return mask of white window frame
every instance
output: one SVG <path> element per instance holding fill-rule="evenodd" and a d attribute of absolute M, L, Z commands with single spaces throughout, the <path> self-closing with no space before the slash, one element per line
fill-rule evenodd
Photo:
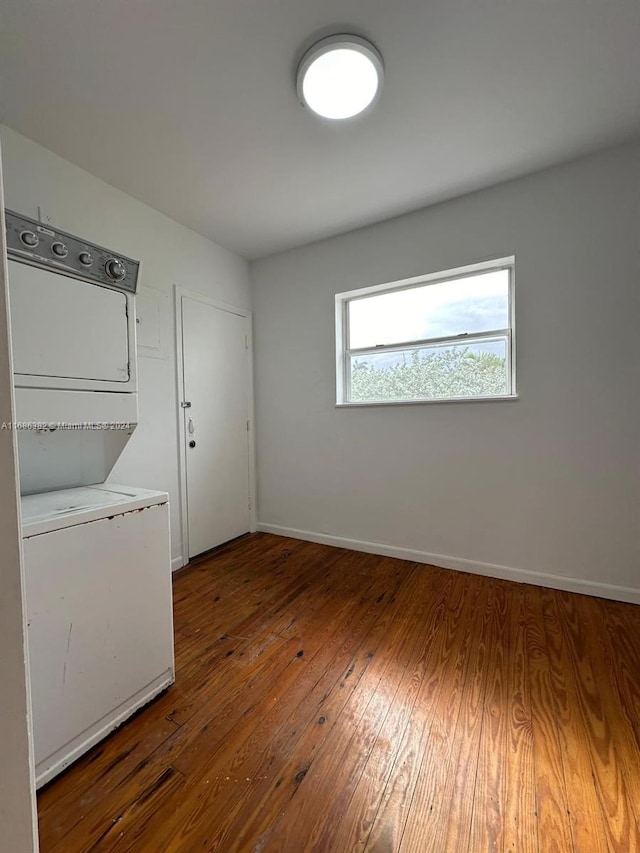
<path fill-rule="evenodd" d="M 335 299 L 336 345 L 336 407 L 350 407 L 385 406 L 504 401 L 517 399 L 516 385 L 514 285 L 515 273 L 515 256 L 507 256 L 402 280 L 380 284 L 336 294 Z M 508 305 L 509 327 L 478 333 L 465 333 L 444 337 L 413 340 L 399 344 L 384 344 L 363 348 L 350 348 L 348 310 L 351 302 L 377 294 L 395 292 L 459 279 L 497 270 L 507 270 L 509 274 Z M 352 355 L 366 355 L 388 351 L 412 350 L 418 347 L 444 345 L 463 342 L 471 344 L 492 339 L 507 339 L 508 383 L 507 394 L 501 395 L 410 400 L 372 401 L 350 401 L 350 382 L 349 361 Z"/>

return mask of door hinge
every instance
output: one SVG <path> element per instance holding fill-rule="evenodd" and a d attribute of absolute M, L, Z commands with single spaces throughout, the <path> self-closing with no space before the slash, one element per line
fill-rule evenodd
<path fill-rule="evenodd" d="M 250 422 L 251 421 L 247 420 L 247 431 L 250 431 Z"/>
<path fill-rule="evenodd" d="M 248 335 L 245 335 L 245 349 L 249 350 L 248 349 Z"/>
<path fill-rule="evenodd" d="M 180 404 L 182 408 L 191 408 L 191 404 L 192 405 L 190 401 L 184 401 L 180 403 Z"/>

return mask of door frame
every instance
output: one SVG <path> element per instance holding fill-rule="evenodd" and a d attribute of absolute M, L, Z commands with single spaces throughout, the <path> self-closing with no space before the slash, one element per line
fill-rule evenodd
<path fill-rule="evenodd" d="M 17 433 L 15 429 L 4 430 L 0 447 L 0 498 L 3 508 L 0 524 L 0 639 L 3 653 L 0 659 L 0 675 L 6 707 L 0 737 L 3 760 L 3 772 L 0 776 L 0 797 L 3 807 L 0 811 L 0 835 L 11 849 L 34 853 L 39 850 L 36 795 L 27 609 L 25 597 L 25 572 L 21 526 L 21 507 L 18 470 Z M 8 289 L 8 271 L 5 230 L 3 226 L 0 235 L 0 421 L 10 425 L 16 421 Z M 0 223 L 5 224 L 2 155 L 0 150 Z"/>
<path fill-rule="evenodd" d="M 181 567 L 187 565 L 189 561 L 188 509 L 186 438 L 184 411 L 181 404 L 185 400 L 183 344 L 183 322 L 182 299 L 187 298 L 229 313 L 243 317 L 246 321 L 248 371 L 248 401 L 248 415 L 249 427 L 247 435 L 249 480 L 248 485 L 249 505 L 249 531 L 253 533 L 257 530 L 256 491 L 255 425 L 254 398 L 253 341 L 253 319 L 251 311 L 205 295 L 197 291 L 174 284 L 176 377 L 178 436 L 178 463 L 180 494 L 180 516 L 182 556 L 180 562 Z"/>

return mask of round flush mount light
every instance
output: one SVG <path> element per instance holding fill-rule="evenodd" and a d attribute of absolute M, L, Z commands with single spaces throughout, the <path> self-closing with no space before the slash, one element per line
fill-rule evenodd
<path fill-rule="evenodd" d="M 346 119 L 361 113 L 373 102 L 380 90 L 383 78 L 383 62 L 379 51 L 365 39 L 351 35 L 335 35 L 321 40 L 311 47 L 302 58 L 297 71 L 297 86 L 298 96 L 302 103 L 320 116 L 331 119 Z"/>

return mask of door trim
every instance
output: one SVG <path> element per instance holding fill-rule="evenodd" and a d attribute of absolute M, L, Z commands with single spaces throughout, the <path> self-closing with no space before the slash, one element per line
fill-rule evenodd
<path fill-rule="evenodd" d="M 253 319 L 251 311 L 204 295 L 199 292 L 174 284 L 176 360 L 177 423 L 178 431 L 178 466 L 180 493 L 179 510 L 180 514 L 182 566 L 186 565 L 189 561 L 186 440 L 185 421 L 181 404 L 184 400 L 183 320 L 182 302 L 184 297 L 245 318 L 247 323 L 248 393 L 248 414 L 250 427 L 248 431 L 249 477 L 248 490 L 250 506 L 249 514 L 250 532 L 257 532 L 256 491 L 255 421 L 254 400 L 253 337 Z M 174 570 L 181 566 L 173 566 Z"/>

